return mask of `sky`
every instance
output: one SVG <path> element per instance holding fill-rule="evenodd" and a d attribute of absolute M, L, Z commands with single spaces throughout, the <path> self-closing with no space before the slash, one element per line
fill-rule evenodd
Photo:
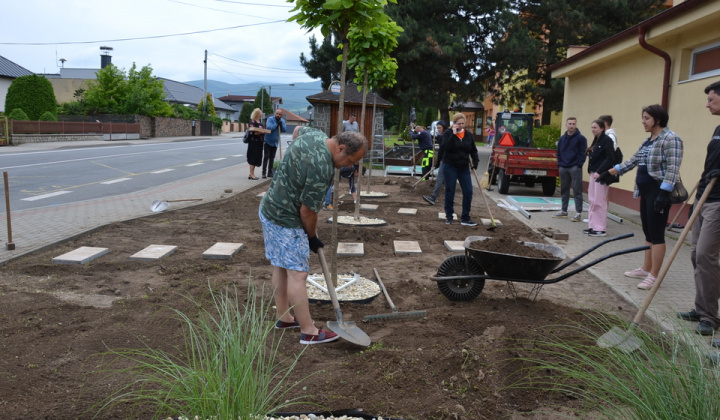
<path fill-rule="evenodd" d="M 148 65 L 153 68 L 153 75 L 183 82 L 204 79 L 204 53 L 208 53 L 207 78 L 234 84 L 261 82 L 275 85 L 314 81 L 305 74 L 299 62 L 300 52 L 309 57 L 309 39 L 312 34 L 321 39 L 319 29 L 309 33 L 296 23 L 287 22 L 294 4 L 281 0 L 52 0 L 23 0 L 11 2 L 3 8 L 0 29 L 0 55 L 35 73 L 57 73 L 62 66 L 69 68 L 100 68 L 101 45 L 111 47 L 112 63 L 127 72 L 135 62 L 138 68 Z"/>

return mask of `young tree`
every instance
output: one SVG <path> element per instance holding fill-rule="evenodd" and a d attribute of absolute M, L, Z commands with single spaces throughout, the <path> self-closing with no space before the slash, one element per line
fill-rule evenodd
<path fill-rule="evenodd" d="M 543 124 L 549 123 L 550 112 L 562 110 L 564 87 L 564 80 L 553 79 L 548 67 L 565 59 L 568 45 L 592 45 L 650 17 L 661 11 L 663 0 L 549 0 L 540 2 L 533 0 L 521 0 L 516 2 L 517 13 L 506 15 L 505 36 L 497 42 L 489 60 L 495 62 L 496 81 L 498 89 L 494 92 L 498 100 L 509 102 L 517 102 L 530 98 L 543 104 Z"/>
<path fill-rule="evenodd" d="M 45 112 L 49 112 L 56 116 L 57 112 L 57 105 L 52 84 L 45 77 L 37 75 L 26 75 L 14 79 L 7 90 L 5 101 L 5 109 L 10 111 L 17 108 L 22 109 L 30 120 L 36 120 Z"/>

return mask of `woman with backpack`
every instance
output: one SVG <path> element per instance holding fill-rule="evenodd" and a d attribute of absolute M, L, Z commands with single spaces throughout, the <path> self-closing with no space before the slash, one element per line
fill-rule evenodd
<path fill-rule="evenodd" d="M 601 184 L 597 182 L 593 182 L 604 172 L 613 167 L 615 158 L 615 149 L 613 141 L 605 132 L 605 124 L 602 120 L 598 119 L 591 123 L 591 130 L 594 136 L 594 140 L 589 148 L 588 159 L 588 172 L 590 175 L 590 182 L 588 184 L 588 199 L 589 203 L 588 218 L 588 228 L 582 231 L 590 236 L 597 237 L 602 237 L 606 236 L 606 228 L 608 201 L 609 185 Z"/>

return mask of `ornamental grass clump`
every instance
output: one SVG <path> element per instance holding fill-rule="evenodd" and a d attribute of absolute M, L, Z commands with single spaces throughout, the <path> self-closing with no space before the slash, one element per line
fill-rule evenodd
<path fill-rule="evenodd" d="M 279 348 L 281 333 L 274 332 L 275 314 L 270 303 L 259 297 L 253 286 L 249 286 L 247 299 L 236 292 L 219 292 L 211 290 L 208 308 L 188 297 L 200 311 L 199 316 L 189 316 L 173 308 L 183 325 L 185 338 L 184 348 L 178 349 L 179 356 L 151 348 L 110 350 L 107 355 L 114 356 L 114 362 L 131 367 L 114 369 L 110 372 L 125 379 L 124 386 L 105 401 L 96 416 L 100 417 L 104 409 L 122 403 L 128 403 L 152 407 L 156 418 L 179 417 L 210 419 L 250 419 L 274 412 L 300 402 L 297 398 L 286 400 L 286 395 L 300 383 L 285 383 L 302 352 L 292 357 L 281 357 Z"/>
<path fill-rule="evenodd" d="M 604 315 L 591 315 L 584 324 L 548 326 L 530 341 L 523 341 L 514 351 L 520 356 L 511 363 L 520 363 L 521 367 L 509 388 L 538 388 L 585 402 L 587 411 L 592 411 L 593 418 L 624 419 L 720 419 L 720 372 L 706 356 L 706 344 L 698 339 L 689 328 L 683 325 L 672 334 L 666 334 L 658 329 L 632 330 L 642 341 L 640 348 L 629 354 L 616 348 L 601 348 L 596 344 L 599 337 L 616 325 L 627 331 L 630 325 Z"/>

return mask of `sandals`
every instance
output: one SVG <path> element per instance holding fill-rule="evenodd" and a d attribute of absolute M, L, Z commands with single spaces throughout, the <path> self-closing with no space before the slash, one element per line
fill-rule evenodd
<path fill-rule="evenodd" d="M 251 180 L 256 180 L 260 179 L 258 177 L 248 176 L 248 179 Z"/>

